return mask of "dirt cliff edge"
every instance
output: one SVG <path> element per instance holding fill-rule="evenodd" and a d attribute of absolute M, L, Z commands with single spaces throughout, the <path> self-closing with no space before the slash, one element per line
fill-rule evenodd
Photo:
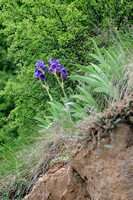
<path fill-rule="evenodd" d="M 113 123 L 117 125 L 112 128 L 108 129 L 107 133 L 100 138 L 100 152 L 97 151 L 97 147 L 94 148 L 94 143 L 93 138 L 88 141 L 84 142 L 81 146 L 74 149 L 71 153 L 71 159 L 69 163 L 65 163 L 61 162 L 55 163 L 48 172 L 41 176 L 32 190 L 31 193 L 25 196 L 24 200 L 132 200 L 133 198 L 133 95 L 131 95 L 128 101 L 125 99 L 118 104 L 115 108 L 115 116 L 109 114 L 112 112 L 111 107 L 103 112 L 103 116 L 109 119 L 108 125 L 113 120 L 120 123 Z M 99 130 L 101 130 L 102 124 L 101 124 L 99 129 L 95 128 L 91 129 L 91 133 L 93 130 L 93 136 L 98 144 Z M 88 130 L 89 138 L 90 138 L 91 134 Z M 121 113 L 123 113 L 123 118 Z"/>

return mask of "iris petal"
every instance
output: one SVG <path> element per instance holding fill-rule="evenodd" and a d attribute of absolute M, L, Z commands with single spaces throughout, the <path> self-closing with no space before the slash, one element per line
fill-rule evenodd
<path fill-rule="evenodd" d="M 53 71 L 53 70 L 50 66 L 49 68 L 49 72 L 52 73 Z"/>
<path fill-rule="evenodd" d="M 34 73 L 35 77 L 39 77 L 42 73 L 40 70 L 39 71 L 37 67 Z"/>
<path fill-rule="evenodd" d="M 45 67 L 43 68 L 44 72 L 47 71 L 47 67 Z"/>
<path fill-rule="evenodd" d="M 50 66 L 48 71 L 50 72 L 50 73 L 54 71 L 54 69 L 56 69 L 55 73 L 56 73 L 55 77 L 57 74 L 57 72 L 61 72 L 61 76 L 62 78 L 66 78 L 67 76 L 67 72 L 65 68 L 63 67 L 65 66 L 61 66 L 59 63 L 59 60 L 53 59 L 53 60 L 52 62 L 52 57 L 50 57 L 49 61 L 51 65 Z"/>
<path fill-rule="evenodd" d="M 61 65 L 57 65 L 56 68 L 57 71 L 60 71 L 62 67 Z"/>
<path fill-rule="evenodd" d="M 38 60 L 36 63 L 36 67 L 40 69 L 43 69 L 44 63 L 43 62 Z"/>
<path fill-rule="evenodd" d="M 46 75 L 42 74 L 40 76 L 41 81 L 44 81 L 45 80 L 45 76 Z"/>
<path fill-rule="evenodd" d="M 62 78 L 67 78 L 67 74 L 62 74 Z"/>
<path fill-rule="evenodd" d="M 54 63 L 52 61 L 52 57 L 50 57 L 49 62 L 50 64 Z"/>
<path fill-rule="evenodd" d="M 62 68 L 61 71 L 63 74 L 67 74 L 67 72 L 65 68 Z"/>
<path fill-rule="evenodd" d="M 56 64 L 54 62 L 50 67 L 54 70 L 56 68 Z"/>
<path fill-rule="evenodd" d="M 58 64 L 59 64 L 59 60 L 56 60 L 55 63 Z"/>

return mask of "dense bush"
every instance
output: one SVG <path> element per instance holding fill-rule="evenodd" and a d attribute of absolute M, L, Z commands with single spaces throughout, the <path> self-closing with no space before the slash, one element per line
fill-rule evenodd
<path fill-rule="evenodd" d="M 8 44 L 7 46 L 6 37 L 4 34 L 0 33 L 0 90 L 3 90 L 7 83 L 9 79 L 13 79 L 15 76 L 15 66 L 12 58 L 8 59 L 7 52 Z M 10 112 L 14 107 L 13 99 L 9 96 L 8 95 L 6 96 L 0 96 L 0 144 L 2 141 L 3 143 L 5 139 L 6 141 L 5 134 L 3 135 L 4 131 L 5 132 L 2 128 L 6 123 L 5 118 L 6 116 L 7 118 Z M 0 23 L 0 27 L 2 31 L 4 28 Z"/>

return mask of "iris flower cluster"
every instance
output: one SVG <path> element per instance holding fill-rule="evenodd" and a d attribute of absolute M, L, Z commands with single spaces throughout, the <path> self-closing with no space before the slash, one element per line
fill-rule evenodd
<path fill-rule="evenodd" d="M 65 68 L 59 64 L 59 60 L 54 59 L 52 62 L 52 56 L 49 60 L 50 64 L 49 70 L 48 70 L 50 73 L 54 72 L 56 79 L 57 77 L 57 73 L 58 75 L 60 72 L 61 75 L 62 80 L 63 78 L 67 78 L 67 72 Z M 36 63 L 36 67 L 37 67 L 34 73 L 35 77 L 35 78 L 39 78 L 41 81 L 42 83 L 45 79 L 45 75 L 44 75 L 47 70 L 47 69 L 46 65 L 45 67 L 43 62 L 38 60 Z"/>
<path fill-rule="evenodd" d="M 41 61 L 37 61 L 36 63 L 36 67 L 37 67 L 34 73 L 36 79 L 37 78 L 38 78 L 42 81 L 46 80 L 45 79 L 44 71 L 45 73 L 47 71 L 47 67 L 45 67 L 43 62 Z"/>
<path fill-rule="evenodd" d="M 51 64 L 49 68 L 49 71 L 50 73 L 54 71 L 55 76 L 57 77 L 57 73 L 60 72 L 61 74 L 61 78 L 67 78 L 67 72 L 65 68 L 63 67 L 65 66 L 61 66 L 59 63 L 59 60 L 54 59 L 52 62 L 52 56 L 49 60 L 50 65 Z"/>

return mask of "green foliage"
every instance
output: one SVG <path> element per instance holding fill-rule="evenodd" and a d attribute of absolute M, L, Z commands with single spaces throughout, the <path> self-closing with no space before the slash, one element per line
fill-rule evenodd
<path fill-rule="evenodd" d="M 69 162 L 70 160 L 70 155 L 69 154 L 65 154 L 65 155 L 57 157 L 58 158 L 53 159 L 50 163 L 51 165 L 55 163 L 56 162 L 60 161 Z"/>
<path fill-rule="evenodd" d="M 81 62 L 85 62 L 86 52 L 88 45 L 90 45 L 90 41 L 88 41 L 88 36 L 90 37 L 95 35 L 96 27 L 98 28 L 102 27 L 106 28 L 108 26 L 108 22 L 113 24 L 115 28 L 115 26 L 120 26 L 123 21 L 124 23 L 124 17 L 127 17 L 130 22 L 131 16 L 131 1 L 123 1 L 125 2 L 117 1 L 113 2 L 109 0 L 105 2 L 103 1 L 76 1 L 78 0 L 72 1 L 55 1 L 49 0 L 41 1 L 39 0 L 35 2 L 33 1 L 24 1 L 20 2 L 13 0 L 12 2 L 8 1 L 2 1 L 2 8 L 1 17 L 5 26 L 4 33 L 8 35 L 8 40 L 10 43 L 9 53 L 15 57 L 17 64 L 26 66 L 28 65 L 33 66 L 37 59 L 42 60 L 48 60 L 51 56 L 56 57 L 60 57 L 61 61 L 69 66 L 68 62 L 72 63 Z"/>
<path fill-rule="evenodd" d="M 128 78 L 129 80 L 129 73 L 126 78 L 125 75 L 125 69 L 124 65 L 126 60 L 126 62 L 130 62 L 130 56 L 128 61 L 127 60 L 127 51 L 123 52 L 123 47 L 119 43 L 120 49 L 116 51 L 116 48 L 114 51 L 111 49 L 108 51 L 105 49 L 102 50 L 103 54 L 102 54 L 94 41 L 93 41 L 96 51 L 95 49 L 95 54 L 90 54 L 93 58 L 97 60 L 99 63 L 98 65 L 92 63 L 89 66 L 75 65 L 80 68 L 80 71 L 86 73 L 83 75 L 71 75 L 70 78 L 74 79 L 72 80 L 77 80 L 81 86 L 77 86 L 79 94 L 74 95 L 73 98 L 75 98 L 81 102 L 84 106 L 89 105 L 91 109 L 93 105 L 95 109 L 99 111 L 101 109 L 102 109 L 113 101 L 120 100 L 122 96 L 124 90 L 123 88 L 129 87 L 126 85 Z M 100 105 L 99 101 L 106 102 L 106 105 L 105 103 Z"/>
<path fill-rule="evenodd" d="M 7 56 L 7 50 L 8 46 L 6 40 L 6 36 L 4 34 L 0 33 L 0 90 L 1 90 L 5 87 L 8 80 L 13 78 L 15 74 L 15 66 L 12 59 L 8 59 Z M 10 98 L 5 98 L 0 96 L 0 120 L 3 117 L 7 117 L 11 109 L 14 107 L 12 99 L 9 97 Z M 0 27 L 2 31 L 4 28 L 0 22 Z M 0 122 L 0 127 L 4 126 L 3 125 L 3 123 L 1 120 Z"/>
<path fill-rule="evenodd" d="M 10 96 L 14 99 L 15 105 L 15 109 L 10 113 L 9 120 L 11 129 L 20 129 L 16 132 L 23 133 L 24 128 L 26 132 L 30 123 L 33 128 L 35 123 L 34 116 L 41 117 L 41 111 L 46 110 L 50 107 L 46 104 L 48 97 L 44 93 L 39 83 L 33 83 L 33 74 L 35 64 L 37 60 L 42 60 L 46 64 L 48 64 L 48 59 L 52 56 L 60 61 L 66 68 L 69 72 L 69 74 L 75 74 L 75 68 L 74 63 L 78 63 L 86 66 L 92 58 L 88 53 L 93 53 L 94 48 L 92 44 L 91 37 L 95 37 L 96 42 L 101 46 L 107 42 L 109 44 L 108 35 L 110 35 L 111 31 L 108 34 L 108 30 L 112 30 L 115 35 L 115 26 L 117 26 L 119 30 L 125 22 L 125 17 L 130 23 L 131 17 L 131 1 L 117 1 L 113 2 L 109 0 L 105 2 L 103 1 L 86 1 L 82 0 L 78 1 L 77 0 L 71 1 L 66 0 L 62 2 L 59 0 L 54 1 L 50 0 L 45 1 L 37 0 L 36 2 L 32 0 L 28 1 L 18 1 L 14 0 L 10 1 L 5 1 L 1 0 L 1 9 L 0 14 L 3 27 L 2 32 L 7 38 L 7 42 L 9 46 L 8 51 L 9 57 L 13 57 L 17 66 L 19 67 L 17 78 L 15 81 L 9 81 L 5 89 L 1 95 Z M 50 87 L 50 91 L 57 102 L 62 96 L 62 92 L 57 88 L 57 84 L 54 77 L 51 76 L 49 80 Z M 72 87 L 72 90 L 75 90 L 75 84 L 65 81 L 67 84 L 67 88 Z M 106 34 L 102 31 L 107 30 Z M 111 28 L 109 24 L 113 24 Z M 68 95 L 70 91 L 66 91 Z"/>
<path fill-rule="evenodd" d="M 8 46 L 6 41 L 6 37 L 4 34 L 0 33 L 0 144 L 5 143 L 5 142 L 7 139 L 7 134 L 8 128 L 6 132 L 4 127 L 7 122 L 6 121 L 6 116 L 7 118 L 10 112 L 14 107 L 14 103 L 12 98 L 10 97 L 12 96 L 8 96 L 8 94 L 5 96 L 2 95 L 2 91 L 6 85 L 8 81 L 9 80 L 13 79 L 15 76 L 15 66 L 13 63 L 12 57 L 10 60 L 7 56 L 7 50 Z M 0 22 L 0 27 L 2 31 L 4 28 Z"/>
<path fill-rule="evenodd" d="M 0 33 L 0 71 L 8 72 L 8 74 L 15 74 L 15 66 L 13 62 L 13 58 L 11 56 L 10 60 L 7 55 L 7 51 L 8 45 L 6 41 L 6 37 L 3 33 Z M 1 32 L 5 29 L 4 28 L 1 23 L 0 21 L 0 28 Z"/>
<path fill-rule="evenodd" d="M 69 109 L 70 109 L 68 105 L 64 103 L 64 100 L 61 104 L 61 102 L 53 101 L 54 102 L 49 102 L 50 106 L 49 111 L 48 109 L 49 113 L 49 116 L 45 116 L 47 115 L 44 113 L 44 117 L 43 118 L 45 119 L 38 118 L 40 117 L 35 117 L 35 119 L 36 119 L 42 123 L 42 124 L 44 124 L 39 126 L 44 128 L 44 132 L 49 129 L 54 128 L 55 128 L 55 131 L 57 131 L 60 126 L 60 128 L 69 129 L 73 124 L 73 123 Z M 57 130 L 56 129 L 57 126 Z"/>
<path fill-rule="evenodd" d="M 1 118 L 0 123 L 0 127 L 2 127 L 4 122 L 2 122 L 2 120 L 3 118 L 8 116 L 10 110 L 13 109 L 14 105 L 13 106 L 13 102 L 11 98 L 12 97 L 4 98 L 6 97 L 1 97 L 0 95 L 0 120 Z M 0 90 L 2 90 L 5 86 L 9 78 L 12 78 L 12 76 L 9 72 L 7 73 L 3 71 L 0 71 L 0 78 L 1 76 L 0 83 Z"/>
<path fill-rule="evenodd" d="M 124 64 L 126 59 L 127 63 L 127 59 L 126 57 L 127 51 L 123 52 L 122 44 L 120 49 L 116 51 L 117 50 L 108 49 L 110 50 L 103 49 L 102 54 L 94 41 L 93 41 L 95 48 L 95 54 L 91 54 L 92 57 L 96 59 L 100 63 L 96 65 L 92 63 L 89 66 L 75 65 L 80 68 L 80 73 L 85 75 L 72 75 L 69 77 L 79 82 L 79 84 L 77 87 L 77 94 L 71 96 L 71 100 L 69 97 L 66 102 L 62 99 L 60 102 L 54 101 L 50 102 L 51 107 L 49 109 L 49 116 L 44 115 L 44 119 L 36 118 L 38 120 L 43 124 L 40 126 L 44 128 L 44 132 L 49 129 L 53 128 L 53 130 L 57 131 L 59 127 L 62 128 L 72 128 L 75 122 L 83 118 L 88 116 L 91 111 L 98 112 L 103 109 L 107 106 L 113 101 L 120 100 L 123 89 L 127 87 L 126 84 L 129 76 L 125 77 L 125 69 Z M 113 124 L 117 124 L 122 119 L 118 118 Z M 127 101 L 127 107 L 129 108 L 130 103 Z M 122 55 L 121 60 L 118 56 Z M 95 128 L 95 124 L 91 126 Z M 99 118 L 97 118 L 96 121 L 99 121 Z M 108 129 L 105 124 L 105 129 Z M 114 106 L 114 111 L 116 109 Z M 104 123 L 108 123 L 108 121 Z"/>

